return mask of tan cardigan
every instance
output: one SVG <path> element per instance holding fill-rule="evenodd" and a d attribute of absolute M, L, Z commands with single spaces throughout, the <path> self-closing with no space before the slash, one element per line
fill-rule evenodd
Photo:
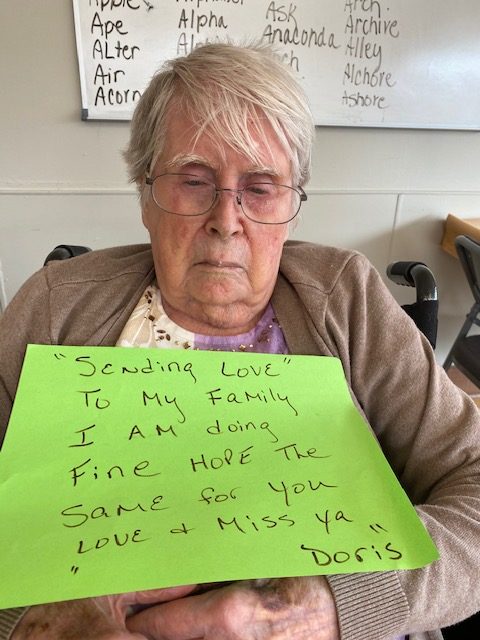
<path fill-rule="evenodd" d="M 366 417 L 392 467 L 436 543 L 441 559 L 420 570 L 330 576 L 329 581 L 337 604 L 342 640 L 386 640 L 407 633 L 414 639 L 442 637 L 425 631 L 449 625 L 480 609 L 480 415 L 475 405 L 449 381 L 443 370 L 437 365 L 427 342 L 396 303 L 369 262 L 357 253 L 297 242 L 286 243 L 272 302 L 291 353 L 331 355 L 340 357 L 354 401 Z M 98 251 L 65 262 L 53 263 L 36 274 L 25 284 L 0 319 L 0 439 L 9 417 L 26 343 L 89 345 L 114 345 L 140 296 L 154 277 L 151 250 L 146 244 Z M 0 616 L 1 638 L 7 638 L 7 612 Z"/>

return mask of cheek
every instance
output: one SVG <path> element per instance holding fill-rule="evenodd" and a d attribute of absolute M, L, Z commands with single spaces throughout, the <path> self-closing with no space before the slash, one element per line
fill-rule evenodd
<path fill-rule="evenodd" d="M 265 232 L 259 236 L 259 242 L 257 246 L 258 251 L 262 254 L 266 254 L 267 260 L 268 258 L 272 261 L 277 261 L 283 250 L 283 246 L 288 236 L 288 225 L 283 225 L 278 227 L 267 227 Z"/>
<path fill-rule="evenodd" d="M 188 254 L 194 239 L 198 225 L 192 224 L 191 220 L 186 220 L 176 216 L 159 212 L 150 212 L 146 211 L 143 217 L 144 223 L 150 235 L 151 242 L 154 249 L 159 255 L 172 254 L 173 258 L 179 257 L 179 254 Z"/>
<path fill-rule="evenodd" d="M 284 243 L 287 238 L 287 229 L 283 228 L 273 231 L 267 228 L 267 232 L 256 236 L 254 243 L 251 246 L 253 261 L 255 265 L 255 271 L 257 279 L 265 281 L 275 280 L 277 276 L 278 266 L 282 252 Z"/>
<path fill-rule="evenodd" d="M 157 277 L 163 286 L 163 293 L 172 297 L 178 294 L 186 285 L 192 265 L 198 252 L 199 225 L 195 224 L 193 220 L 187 220 L 166 214 L 160 214 L 161 220 L 157 221 L 154 232 L 150 231 L 151 241 Z"/>

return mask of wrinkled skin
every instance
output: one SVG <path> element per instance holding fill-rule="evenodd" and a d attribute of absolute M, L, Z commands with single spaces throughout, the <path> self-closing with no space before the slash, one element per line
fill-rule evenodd
<path fill-rule="evenodd" d="M 340 640 L 334 602 L 326 580 L 321 577 L 304 578 L 246 581 L 223 585 L 188 586 L 101 597 L 32 607 L 20 622 L 12 636 L 12 640 L 312 640 Z"/>
<path fill-rule="evenodd" d="M 339 633 L 335 605 L 326 580 L 322 577 L 312 577 L 235 583 L 231 585 L 155 606 L 133 616 L 126 622 L 129 628 L 144 634 L 150 640 L 339 640 Z"/>
<path fill-rule="evenodd" d="M 168 589 L 163 589 L 100 597 L 35 606 L 30 608 L 17 626 L 11 637 L 13 640 L 144 640 L 146 636 L 128 630 L 126 626 L 126 617 L 133 610 L 146 605 L 170 600 L 184 596 L 194 590 L 195 586 L 186 586 Z"/>

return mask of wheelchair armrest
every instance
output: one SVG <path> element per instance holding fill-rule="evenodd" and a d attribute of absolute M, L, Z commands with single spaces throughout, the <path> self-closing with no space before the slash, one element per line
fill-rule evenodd
<path fill-rule="evenodd" d="M 412 261 L 400 261 L 389 264 L 387 268 L 387 275 L 394 283 L 404 286 L 408 286 L 416 288 L 418 302 L 432 300 L 436 301 L 438 298 L 438 292 L 435 278 L 432 272 L 424 263 Z"/>
<path fill-rule="evenodd" d="M 61 244 L 63 245 L 57 245 L 47 256 L 44 262 L 44 266 L 49 262 L 55 260 L 62 260 L 71 258 L 89 252 L 91 249 L 85 246 L 71 245 Z"/>

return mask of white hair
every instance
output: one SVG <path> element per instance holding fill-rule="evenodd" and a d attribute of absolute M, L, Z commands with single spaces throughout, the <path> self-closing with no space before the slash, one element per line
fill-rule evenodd
<path fill-rule="evenodd" d="M 186 56 L 167 61 L 155 75 L 142 95 L 133 115 L 130 140 L 124 156 L 128 166 L 130 178 L 141 187 L 146 176 L 159 158 L 164 147 L 168 126 L 168 116 L 172 105 L 199 124 L 193 140 L 204 134 L 217 141 L 222 141 L 254 162 L 259 163 L 257 146 L 254 142 L 255 134 L 266 143 L 265 120 L 269 123 L 290 160 L 293 180 L 296 184 L 304 185 L 310 177 L 311 154 L 314 132 L 313 121 L 305 94 L 292 72 L 269 46 L 260 44 L 239 46 L 228 43 L 214 43 L 199 46 Z"/>

